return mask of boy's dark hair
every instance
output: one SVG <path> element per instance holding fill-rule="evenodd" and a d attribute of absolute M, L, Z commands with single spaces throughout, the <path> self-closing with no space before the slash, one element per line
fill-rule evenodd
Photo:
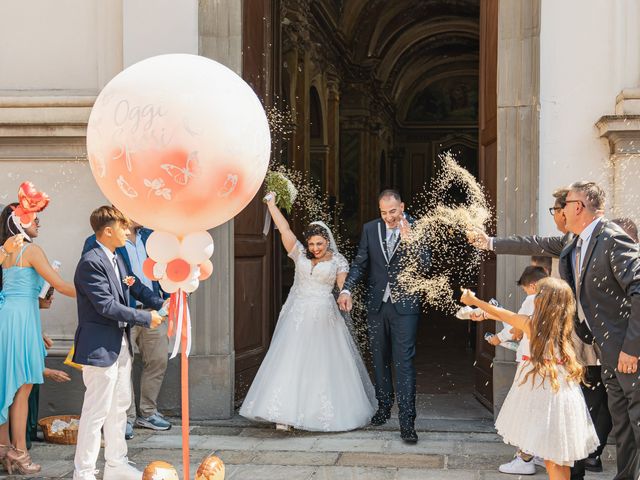
<path fill-rule="evenodd" d="M 543 267 L 528 265 L 524 270 L 517 282 L 517 285 L 522 286 L 528 286 L 536 283 L 540 280 L 549 277 L 549 276 Z"/>
<path fill-rule="evenodd" d="M 532 255 L 531 260 L 533 266 L 538 266 L 543 267 L 546 271 L 548 275 L 550 275 L 552 270 L 552 259 L 551 257 L 543 256 L 533 256 Z"/>
<path fill-rule="evenodd" d="M 120 223 L 124 226 L 128 226 L 130 224 L 130 220 L 121 212 L 113 206 L 102 206 L 92 211 L 90 218 L 90 223 L 94 233 L 99 234 L 106 226 L 111 226 L 116 223 Z"/>

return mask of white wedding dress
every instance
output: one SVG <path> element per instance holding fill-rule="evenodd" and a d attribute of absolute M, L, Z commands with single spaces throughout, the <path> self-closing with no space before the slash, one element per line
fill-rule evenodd
<path fill-rule="evenodd" d="M 295 277 L 293 286 L 280 314 L 269 350 L 253 382 L 239 413 L 248 419 L 289 425 L 301 430 L 316 431 L 348 431 L 367 425 L 377 406 L 374 389 L 357 347 L 349 332 L 332 293 L 338 273 L 347 272 L 349 268 L 346 259 L 335 250 L 332 259 L 313 266 L 300 241 L 288 255 L 295 261 Z"/>

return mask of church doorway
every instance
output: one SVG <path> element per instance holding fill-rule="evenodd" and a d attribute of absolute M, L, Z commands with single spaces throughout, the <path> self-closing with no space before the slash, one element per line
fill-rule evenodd
<path fill-rule="evenodd" d="M 380 190 L 389 186 L 400 190 L 410 211 L 416 208 L 418 195 L 438 172 L 440 154 L 449 151 L 478 178 L 484 181 L 495 201 L 495 141 L 497 26 L 497 0 L 395 0 L 391 2 L 373 2 L 366 0 L 260 0 L 269 12 L 266 22 L 255 21 L 256 32 L 269 31 L 271 36 L 253 36 L 256 44 L 245 42 L 243 52 L 263 62 L 259 81 L 269 83 L 272 94 L 269 102 L 292 112 L 291 133 L 278 144 L 275 154 L 290 167 L 306 172 L 323 188 L 331 201 L 342 205 L 338 223 L 355 250 L 362 224 L 378 216 L 376 198 Z M 489 408 L 492 404 L 491 365 L 494 350 L 482 338 L 485 326 L 471 325 L 430 308 L 421 322 L 417 351 L 418 391 L 426 395 L 473 395 Z M 270 337 L 282 301 L 291 284 L 293 271 L 285 266 L 278 237 L 272 239 L 273 290 L 262 298 L 271 304 L 263 310 L 273 318 L 262 323 L 260 346 L 249 367 L 244 368 L 243 385 L 251 379 Z M 483 268 L 476 286 L 484 296 L 491 296 L 495 285 L 495 265 L 488 263 Z M 259 58 L 257 45 L 269 54 Z M 244 287 L 237 282 L 236 298 Z"/>

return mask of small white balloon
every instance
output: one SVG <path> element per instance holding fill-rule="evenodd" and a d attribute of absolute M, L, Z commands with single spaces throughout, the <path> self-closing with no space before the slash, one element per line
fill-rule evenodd
<path fill-rule="evenodd" d="M 184 237 L 180 245 L 180 257 L 191 264 L 199 264 L 205 261 L 211 257 L 214 251 L 214 244 L 211 235 L 206 231 L 199 231 L 188 234 Z"/>
<path fill-rule="evenodd" d="M 158 231 L 154 231 L 149 237 L 146 243 L 146 250 L 148 256 L 158 263 L 166 263 L 178 257 L 180 253 L 180 242 L 174 234 L 168 232 Z"/>
<path fill-rule="evenodd" d="M 167 265 L 166 263 L 161 263 L 157 262 L 153 267 L 153 273 L 154 277 L 159 279 L 163 279 L 165 276 Z"/>
<path fill-rule="evenodd" d="M 174 293 L 179 289 L 181 285 L 168 279 L 164 278 L 160 280 L 159 281 L 160 285 L 163 291 L 170 294 Z"/>
<path fill-rule="evenodd" d="M 191 277 L 184 281 L 180 284 L 180 288 L 184 291 L 188 293 L 192 293 L 193 292 L 197 289 L 199 285 L 199 281 L 198 277 Z"/>

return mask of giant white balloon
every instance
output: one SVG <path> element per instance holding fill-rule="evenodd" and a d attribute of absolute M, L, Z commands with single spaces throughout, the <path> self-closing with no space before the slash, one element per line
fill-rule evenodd
<path fill-rule="evenodd" d="M 87 134 L 87 152 L 93 175 L 105 196 L 127 215 L 145 226 L 182 236 L 191 232 L 206 230 L 223 223 L 235 216 L 250 202 L 262 184 L 268 165 L 270 153 L 270 137 L 267 119 L 261 103 L 249 85 L 230 69 L 212 60 L 199 56 L 183 54 L 172 54 L 153 57 L 132 65 L 110 81 L 97 98 L 89 119 Z"/>

